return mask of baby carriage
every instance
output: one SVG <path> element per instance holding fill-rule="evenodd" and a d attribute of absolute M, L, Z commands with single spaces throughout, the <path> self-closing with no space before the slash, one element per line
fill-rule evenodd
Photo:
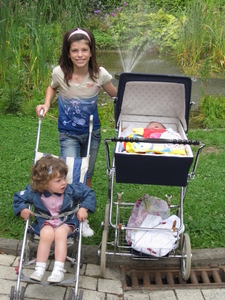
<path fill-rule="evenodd" d="M 118 97 L 115 106 L 115 118 L 118 137 L 105 139 L 108 181 L 108 202 L 106 206 L 104 223 L 102 222 L 103 231 L 98 253 L 100 257 L 101 276 L 105 278 L 106 264 L 106 259 L 110 254 L 144 260 L 154 260 L 164 258 L 179 258 L 181 262 L 181 269 L 183 280 L 189 280 L 191 265 L 191 247 L 189 235 L 184 233 L 183 214 L 183 206 L 189 181 L 194 179 L 200 153 L 204 146 L 203 142 L 187 140 L 189 120 L 191 91 L 191 79 L 187 77 L 131 73 L 122 73 L 119 78 Z M 171 196 L 167 196 L 167 202 L 159 198 L 146 196 L 135 203 L 122 199 L 123 192 L 119 193 L 117 199 L 114 199 L 115 195 L 115 178 L 117 183 L 152 185 L 171 187 L 177 187 L 181 190 L 177 205 L 172 205 Z M 179 138 L 160 138 L 152 136 L 147 138 L 133 135 L 128 137 L 124 137 L 123 128 L 145 128 L 150 121 L 159 122 L 179 134 Z M 197 151 L 195 159 L 192 150 L 191 145 L 196 145 Z M 113 241 L 109 241 L 109 230 L 114 231 L 111 237 Z M 175 147 L 180 151 L 176 153 L 171 151 Z M 193 172 L 188 173 L 193 162 Z M 169 148 L 171 153 L 161 151 Z M 169 216 L 174 209 L 176 215 Z M 110 157 L 110 152 L 113 152 L 112 161 Z M 185 155 L 178 153 L 185 150 Z M 129 211 L 129 218 L 124 211 Z M 112 149 L 110 143 L 114 144 Z M 170 224 L 169 227 L 163 224 Z M 127 149 L 131 149 L 130 153 Z"/>
<path fill-rule="evenodd" d="M 22 240 L 21 254 L 18 263 L 18 268 L 16 268 L 17 278 L 16 287 L 11 286 L 10 296 L 10 300 L 17 299 L 24 299 L 26 289 L 24 285 L 20 288 L 21 280 L 30 283 L 41 284 L 46 286 L 52 283 L 42 281 L 40 282 L 35 281 L 23 274 L 23 266 L 27 266 L 33 264 L 36 260 L 34 257 L 39 239 L 31 229 L 30 223 L 31 219 L 28 219 L 25 225 L 23 241 Z M 58 284 L 66 285 L 71 284 L 75 285 L 74 289 L 70 289 L 69 292 L 68 300 L 83 300 L 83 293 L 82 289 L 78 294 L 78 288 L 80 268 L 82 268 L 83 264 L 84 253 L 82 251 L 82 231 L 83 223 L 80 221 L 79 226 L 72 235 L 67 239 L 68 256 L 66 258 L 70 263 L 72 269 L 76 264 L 76 271 L 73 277 L 62 281 Z M 89 136 L 87 153 L 86 157 L 76 157 L 78 158 L 68 157 L 62 158 L 68 166 L 67 183 L 77 182 L 86 183 L 87 174 L 89 162 L 89 157 L 91 141 L 91 137 L 93 128 L 93 116 L 90 116 Z M 43 113 L 42 110 L 39 120 L 38 129 L 35 152 L 34 163 L 35 163 L 45 155 L 55 155 L 38 152 Z M 41 217 L 48 219 L 63 217 L 65 221 L 69 214 L 65 213 L 52 218 L 50 217 L 41 215 Z M 74 211 L 68 212 L 71 213 L 76 213 L 79 208 L 79 203 Z M 50 258 L 54 253 L 54 249 L 52 246 L 50 253 Z M 31 204 L 28 209 L 32 209 Z M 38 216 L 35 213 L 34 216 Z M 52 285 L 58 285 L 56 283 Z"/>

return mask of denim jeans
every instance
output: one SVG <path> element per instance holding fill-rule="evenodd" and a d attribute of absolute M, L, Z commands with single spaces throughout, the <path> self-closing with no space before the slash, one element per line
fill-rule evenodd
<path fill-rule="evenodd" d="M 60 145 L 60 155 L 64 157 L 85 157 L 87 154 L 88 141 L 89 133 L 80 135 L 72 135 L 65 133 L 60 133 L 59 137 Z M 92 135 L 90 149 L 90 156 L 88 172 L 87 178 L 92 178 L 94 173 L 94 168 L 97 157 L 98 151 L 100 145 L 101 139 L 101 133 L 100 129 L 98 129 L 94 131 L 93 130 Z"/>

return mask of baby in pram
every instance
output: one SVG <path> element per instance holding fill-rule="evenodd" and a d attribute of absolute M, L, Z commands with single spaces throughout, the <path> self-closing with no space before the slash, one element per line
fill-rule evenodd
<path fill-rule="evenodd" d="M 121 131 L 121 136 L 131 138 L 140 138 L 171 139 L 169 140 L 181 139 L 180 134 L 176 132 L 171 128 L 166 128 L 161 122 L 152 121 L 144 128 L 133 128 L 131 125 L 126 128 L 123 127 Z M 128 153 L 140 153 L 145 154 L 143 153 L 166 154 L 171 154 L 186 155 L 185 145 L 170 144 L 166 143 L 167 144 L 158 144 L 137 142 L 133 143 L 129 142 L 125 142 L 120 145 L 120 152 L 126 151 Z"/>
<path fill-rule="evenodd" d="M 81 222 L 86 220 L 88 216 L 88 212 L 94 213 L 96 206 L 96 197 L 94 191 L 78 181 L 71 184 L 67 184 L 67 177 L 68 168 L 63 160 L 50 156 L 45 156 L 36 162 L 32 169 L 32 184 L 27 186 L 25 190 L 14 194 L 14 211 L 16 215 L 20 216 L 26 220 L 32 215 L 36 215 L 36 220 L 31 226 L 33 231 L 40 236 L 40 241 L 38 247 L 35 272 L 29 278 L 41 282 L 46 268 L 46 263 L 49 256 L 52 243 L 55 242 L 55 261 L 53 270 L 51 274 L 48 278 L 48 282 L 55 283 L 61 282 L 64 277 L 64 263 L 66 259 L 67 251 L 67 237 L 72 234 L 79 225 L 79 221 Z M 30 203 L 34 206 L 34 212 L 27 208 Z M 64 217 L 62 213 L 66 213 L 68 217 Z M 80 202 L 80 207 L 77 209 L 78 202 Z M 54 218 L 45 218 L 49 216 Z"/>

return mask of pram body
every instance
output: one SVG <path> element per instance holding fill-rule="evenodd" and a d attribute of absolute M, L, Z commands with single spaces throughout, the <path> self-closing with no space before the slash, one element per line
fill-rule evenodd
<path fill-rule="evenodd" d="M 187 137 L 189 121 L 191 90 L 191 79 L 187 77 L 177 76 L 159 75 L 132 73 L 122 73 L 119 78 L 118 97 L 115 107 L 115 118 L 118 137 L 105 140 L 107 161 L 108 187 L 108 198 L 109 202 L 106 206 L 105 219 L 103 223 L 104 228 L 99 253 L 101 260 L 101 274 L 104 278 L 105 272 L 107 255 L 123 255 L 139 258 L 151 259 L 152 255 L 147 256 L 143 256 L 141 252 L 137 255 L 132 251 L 132 247 L 126 243 L 123 233 L 129 230 L 151 230 L 155 231 L 154 228 L 127 227 L 127 220 L 120 221 L 120 211 L 128 206 L 134 207 L 134 203 L 122 202 L 122 193 L 118 195 L 117 202 L 114 198 L 114 179 L 116 179 L 116 183 L 128 183 L 173 186 L 180 187 L 180 204 L 172 206 L 169 202 L 169 208 L 175 208 L 180 220 L 178 228 L 176 228 L 177 236 L 176 244 L 171 254 L 171 257 L 176 257 L 181 258 L 181 265 L 182 275 L 185 280 L 189 279 L 191 263 L 191 252 L 190 239 L 187 233 L 183 233 L 183 204 L 189 179 L 194 179 L 194 175 L 197 167 L 199 156 L 204 144 L 196 141 L 189 141 Z M 132 125 L 131 127 L 146 128 L 147 124 L 152 121 L 157 121 L 178 132 L 181 137 L 181 140 L 147 139 L 143 138 L 139 139 L 123 137 L 122 128 Z M 120 143 L 124 142 L 163 143 L 183 144 L 186 151 L 186 156 L 166 154 L 161 155 L 153 153 L 142 154 L 121 152 Z M 108 234 L 109 226 L 115 230 L 115 237 L 113 242 L 108 242 Z M 116 144 L 113 154 L 111 167 L 109 143 L 114 141 Z M 200 145 L 194 161 L 194 157 L 191 147 L 191 145 Z M 182 253 L 180 254 L 176 251 L 181 243 Z M 194 163 L 193 171 L 189 175 L 189 171 L 193 161 Z M 163 257 L 162 252 L 159 248 L 159 257 Z M 172 232 L 168 228 L 166 232 Z M 166 257 L 170 257 L 169 253 Z M 113 216 L 115 211 L 116 216 Z"/>
<path fill-rule="evenodd" d="M 32 229 L 30 225 L 31 220 L 27 219 L 25 226 L 18 268 L 16 269 L 18 277 L 17 278 L 16 288 L 12 285 L 10 293 L 10 300 L 25 299 L 25 289 L 23 285 L 20 291 L 20 283 L 23 281 L 30 283 L 40 284 L 45 286 L 52 285 L 51 283 L 42 281 L 38 282 L 31 279 L 23 274 L 23 265 L 32 265 L 35 261 L 34 256 L 39 239 L 39 238 Z M 83 260 L 84 256 L 82 250 L 82 222 L 80 222 L 78 227 L 72 235 L 68 239 L 67 246 L 71 253 L 71 257 L 67 256 L 67 260 L 71 262 L 71 267 L 76 266 L 76 271 L 74 276 L 59 283 L 64 285 L 71 284 L 75 284 L 74 289 L 70 289 L 69 293 L 68 300 L 83 300 L 83 291 L 78 292 L 79 277 L 80 269 L 83 265 Z M 89 163 L 89 158 L 92 132 L 93 128 L 93 115 L 90 119 L 89 136 L 87 153 L 86 157 L 80 157 L 76 158 L 72 157 L 62 157 L 62 158 L 68 166 L 67 183 L 77 182 L 86 183 L 87 174 Z M 39 145 L 43 113 L 42 111 L 39 120 L 36 144 L 34 162 L 35 163 L 44 156 L 48 155 L 59 157 L 52 154 L 44 153 L 38 151 Z M 79 203 L 76 208 L 72 211 L 61 214 L 53 217 L 49 217 L 46 215 L 34 213 L 34 216 L 40 216 L 43 218 L 50 219 L 63 218 L 63 222 L 67 219 L 69 215 L 77 212 L 79 208 Z M 50 256 L 54 254 L 54 251 L 52 247 L 50 254 Z M 31 204 L 28 208 L 32 209 Z"/>

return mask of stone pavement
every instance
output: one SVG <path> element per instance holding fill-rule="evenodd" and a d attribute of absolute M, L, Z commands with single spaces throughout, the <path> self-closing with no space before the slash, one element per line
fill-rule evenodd
<path fill-rule="evenodd" d="M 220 300 L 225 299 L 225 288 L 195 289 L 184 289 L 180 288 L 178 289 L 150 291 L 124 291 L 122 285 L 120 264 L 134 264 L 131 260 L 115 257 L 110 257 L 109 262 L 107 258 L 106 278 L 100 278 L 100 270 L 99 259 L 97 256 L 97 247 L 93 246 L 83 246 L 84 252 L 84 264 L 79 277 L 79 289 L 83 289 L 83 300 L 161 300 Z M 14 268 L 17 267 L 18 259 L 18 252 L 20 248 L 20 241 L 0 239 L 0 250 L 2 254 L 0 254 L 0 300 L 4 300 L 9 299 L 10 290 L 12 286 L 16 287 L 16 282 L 17 276 Z M 26 286 L 25 299 L 28 300 L 40 299 L 45 300 L 68 300 L 69 290 L 75 286 L 72 284 L 65 286 L 60 285 L 56 286 L 46 286 L 39 284 L 21 282 L 21 286 Z M 219 248 L 220 249 L 192 251 L 193 256 L 192 261 L 196 264 L 225 264 L 225 249 Z M 65 279 L 72 278 L 76 268 L 71 268 L 70 264 L 68 261 L 65 268 L 67 271 L 65 275 Z M 44 279 L 45 282 L 50 273 L 53 265 L 53 261 L 49 261 L 47 270 Z M 33 272 L 34 265 L 22 269 L 27 277 Z"/>

